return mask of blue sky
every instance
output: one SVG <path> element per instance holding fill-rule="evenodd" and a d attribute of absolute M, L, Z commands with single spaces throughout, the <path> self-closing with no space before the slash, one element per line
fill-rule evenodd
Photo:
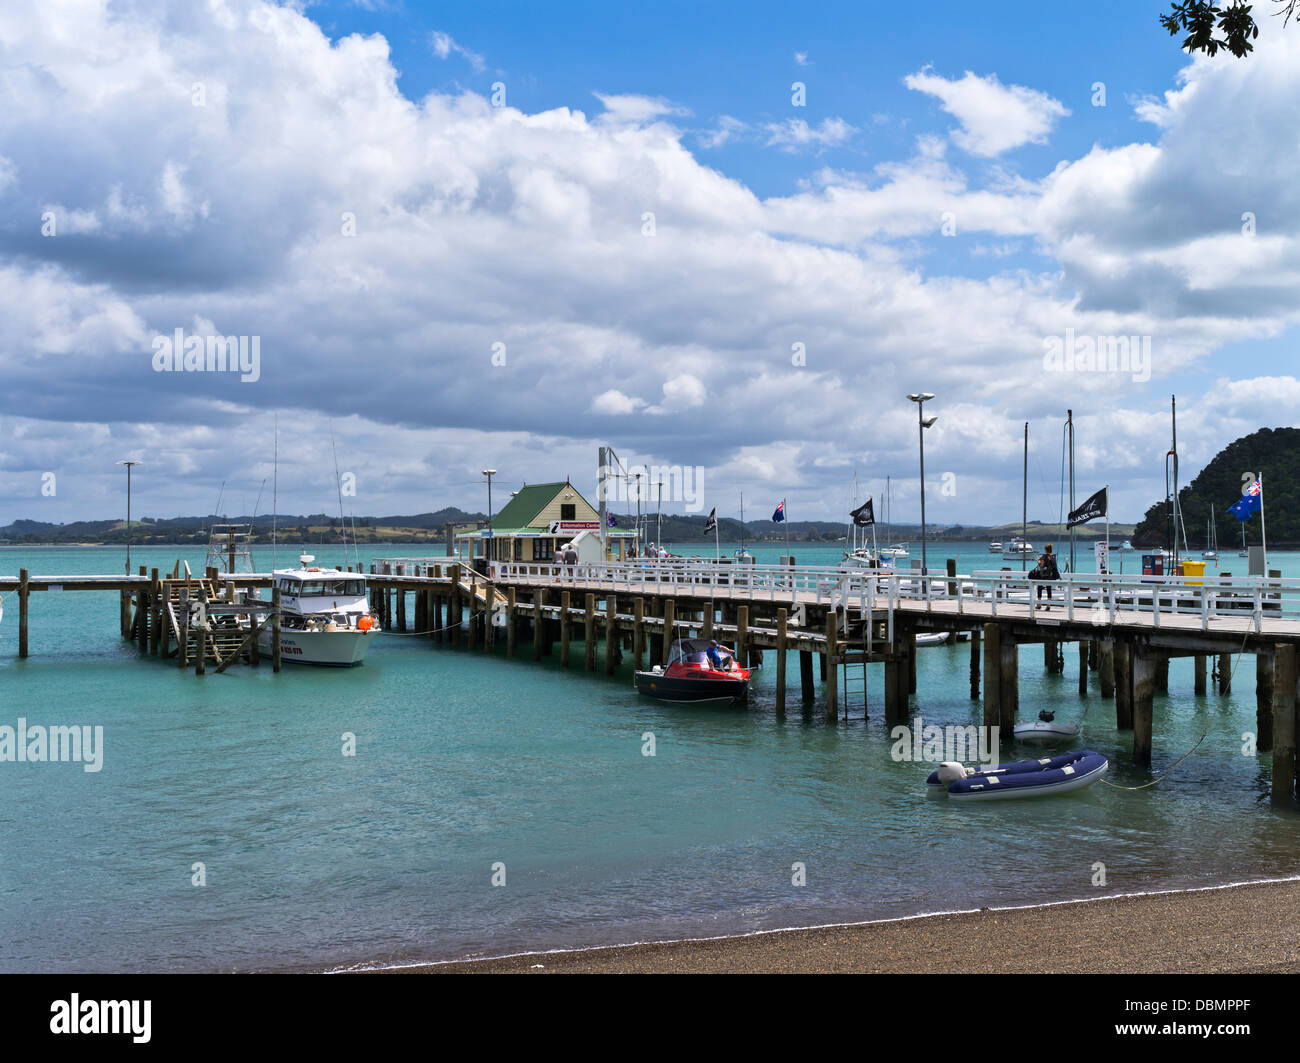
<path fill-rule="evenodd" d="M 1081 486 L 1112 482 L 1117 518 L 1133 519 L 1162 493 L 1169 394 L 1178 392 L 1185 468 L 1197 468 L 1239 434 L 1300 419 L 1293 353 L 1300 260 L 1295 114 L 1300 36 L 1266 20 L 1255 57 L 1190 61 L 1157 23 L 1166 3 L 853 4 L 324 3 L 20 0 L 0 11 L 0 77 L 11 98 L 0 131 L 0 519 L 76 520 L 119 509 L 114 460 L 141 456 L 141 505 L 158 516 L 207 510 L 223 478 L 250 498 L 270 472 L 271 420 L 281 423 L 281 509 L 328 510 L 336 491 L 318 445 L 333 432 L 361 514 L 481 506 L 476 471 L 489 462 L 511 483 L 565 477 L 593 489 L 597 446 L 608 441 L 630 462 L 700 466 L 722 513 L 738 498 L 788 497 L 795 516 L 839 519 L 856 472 L 869 493 L 892 475 L 900 520 L 917 511 L 913 389 L 933 390 L 940 421 L 926 439 L 931 520 L 976 523 L 1018 516 L 1020 428 L 1029 419 L 1036 465 L 1056 476 L 1065 407 L 1075 408 Z M 257 337 L 262 359 L 255 376 L 161 372 L 154 344 L 177 330 L 200 337 Z M 1049 367 L 1044 352 L 1068 331 L 1101 348 L 1149 342 L 1151 365 L 1103 372 Z M 806 106 L 792 106 L 793 82 L 806 85 Z M 97 49 L 65 46 L 89 34 Z"/>

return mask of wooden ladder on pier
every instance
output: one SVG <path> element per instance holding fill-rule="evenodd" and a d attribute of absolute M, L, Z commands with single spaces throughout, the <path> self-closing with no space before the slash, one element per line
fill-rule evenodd
<path fill-rule="evenodd" d="M 179 648 L 186 630 L 180 614 L 189 604 L 199 600 L 204 591 L 209 602 L 220 601 L 216 587 L 210 579 L 191 577 L 186 564 L 186 576 L 163 580 L 166 618 L 174 641 Z M 242 644 L 247 634 L 246 629 L 235 627 L 215 627 L 210 622 L 206 632 L 196 626 L 188 627 L 187 661 L 195 661 L 201 649 L 205 660 L 220 664 Z"/>
<path fill-rule="evenodd" d="M 850 705 L 861 704 L 863 717 L 866 720 L 868 713 L 868 699 L 867 666 L 869 655 L 865 648 L 860 651 L 846 648 L 841 660 L 841 702 L 845 719 L 849 719 Z"/>

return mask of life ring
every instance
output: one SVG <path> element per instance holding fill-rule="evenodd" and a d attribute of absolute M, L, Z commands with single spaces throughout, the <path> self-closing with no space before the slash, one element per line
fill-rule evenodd
<path fill-rule="evenodd" d="M 357 628 L 361 631 L 367 631 L 371 630 L 375 622 L 373 617 L 369 616 L 361 616 L 357 622 Z"/>

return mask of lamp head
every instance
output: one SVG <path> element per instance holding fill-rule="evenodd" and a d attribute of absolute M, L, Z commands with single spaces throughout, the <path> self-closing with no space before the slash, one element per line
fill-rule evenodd
<path fill-rule="evenodd" d="M 937 415 L 933 415 L 922 420 L 922 427 L 927 429 L 933 425 L 938 419 Z"/>
<path fill-rule="evenodd" d="M 485 469 L 481 471 L 483 475 L 490 477 L 496 474 L 498 470 L 492 469 Z"/>
<path fill-rule="evenodd" d="M 906 396 L 912 401 L 920 403 L 934 399 L 935 395 L 932 393 L 913 393 Z"/>

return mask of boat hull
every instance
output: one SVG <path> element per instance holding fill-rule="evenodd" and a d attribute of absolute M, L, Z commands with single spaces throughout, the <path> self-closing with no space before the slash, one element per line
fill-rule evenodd
<path fill-rule="evenodd" d="M 995 769 L 978 771 L 945 787 L 938 779 L 938 771 L 931 773 L 926 785 L 933 789 L 946 789 L 949 799 L 964 801 L 1004 800 L 1055 795 L 1086 788 L 1104 776 L 1109 767 L 1108 759 L 1099 753 L 1085 750 L 1037 760 L 1012 763 Z"/>
<path fill-rule="evenodd" d="M 1078 722 L 1046 722 L 1039 720 L 1016 723 L 1013 730 L 1015 739 L 1023 742 L 1043 744 L 1077 738 L 1080 730 Z"/>
<path fill-rule="evenodd" d="M 326 667 L 352 667 L 361 664 L 376 634 L 377 630 L 363 631 L 348 630 L 336 631 L 316 631 L 286 630 L 281 632 L 281 662 Z M 270 655 L 272 649 L 271 644 L 272 634 L 264 630 L 259 636 L 259 652 Z"/>
<path fill-rule="evenodd" d="M 664 701 L 679 703 L 724 703 L 733 704 L 745 700 L 748 690 L 748 680 L 739 678 L 690 678 L 670 676 L 655 671 L 639 671 L 634 674 L 634 683 L 638 693 Z"/>

